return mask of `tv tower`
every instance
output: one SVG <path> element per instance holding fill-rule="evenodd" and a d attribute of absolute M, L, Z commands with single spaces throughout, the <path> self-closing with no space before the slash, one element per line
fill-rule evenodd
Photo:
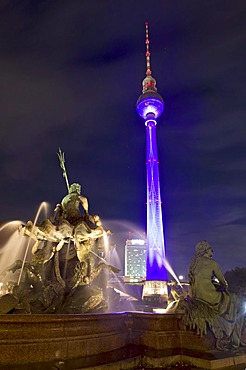
<path fill-rule="evenodd" d="M 146 72 L 146 76 L 142 82 L 143 88 L 142 93 L 138 99 L 136 105 L 136 110 L 140 117 L 144 119 L 146 128 L 146 155 L 147 177 L 147 250 L 146 273 L 146 280 L 144 288 L 143 296 L 154 295 L 152 294 L 167 295 L 167 272 L 164 264 L 165 258 L 165 245 L 162 215 L 162 211 L 160 189 L 158 155 L 157 150 L 156 131 L 157 119 L 162 113 L 164 109 L 164 103 L 162 97 L 157 93 L 156 80 L 151 76 L 150 61 L 150 56 L 148 28 L 148 24 L 146 21 L 146 63 L 147 67 Z"/>

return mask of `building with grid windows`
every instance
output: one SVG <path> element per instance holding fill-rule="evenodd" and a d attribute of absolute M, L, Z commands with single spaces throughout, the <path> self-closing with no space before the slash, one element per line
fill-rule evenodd
<path fill-rule="evenodd" d="M 145 279 L 146 275 L 146 241 L 141 239 L 132 239 L 126 241 L 125 250 L 125 277 L 134 278 L 141 278 Z"/>

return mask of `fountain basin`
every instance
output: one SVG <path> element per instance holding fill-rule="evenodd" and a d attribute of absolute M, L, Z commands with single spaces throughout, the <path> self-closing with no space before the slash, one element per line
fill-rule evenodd
<path fill-rule="evenodd" d="M 96 369 L 125 369 L 137 364 L 143 358 L 154 366 L 158 366 L 182 360 L 205 369 L 212 368 L 223 369 L 236 363 L 246 363 L 246 355 L 245 351 L 238 356 L 232 354 L 214 351 L 215 340 L 211 332 L 202 337 L 198 336 L 195 331 L 186 331 L 182 323 L 182 314 L 156 314 L 140 312 L 124 312 L 118 313 L 71 315 L 0 315 L 0 368 L 6 366 L 14 366 L 13 369 L 36 369 L 37 364 L 48 363 L 46 368 L 53 369 L 51 365 L 60 361 L 67 365 L 69 369 L 88 369 L 92 367 Z M 80 364 L 76 368 L 75 363 Z"/>
<path fill-rule="evenodd" d="M 125 314 L 97 314 L 92 315 L 0 315 L 0 364 L 24 364 L 69 359 L 79 357 L 91 356 L 124 347 L 126 343 Z"/>

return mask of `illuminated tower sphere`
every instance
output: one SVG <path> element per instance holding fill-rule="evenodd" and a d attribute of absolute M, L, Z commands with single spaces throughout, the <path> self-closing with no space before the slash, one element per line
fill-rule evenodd
<path fill-rule="evenodd" d="M 164 109 L 164 103 L 162 97 L 157 93 L 156 80 L 151 76 L 150 63 L 149 38 L 148 35 L 148 23 L 146 23 L 146 60 L 147 64 L 146 77 L 143 81 L 143 88 L 142 93 L 136 103 L 136 111 L 145 122 L 147 143 L 146 147 L 147 151 L 147 219 L 147 250 L 146 273 L 146 280 L 152 281 L 154 280 L 159 281 L 163 280 L 167 281 L 167 272 L 164 265 L 165 255 L 165 244 L 162 217 L 161 197 L 160 192 L 159 172 L 157 148 L 156 131 L 157 118 L 161 115 Z"/>

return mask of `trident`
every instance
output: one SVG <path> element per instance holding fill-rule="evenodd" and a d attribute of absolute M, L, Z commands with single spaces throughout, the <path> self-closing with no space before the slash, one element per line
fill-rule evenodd
<path fill-rule="evenodd" d="M 61 169 L 63 170 L 63 177 L 65 178 L 68 191 L 69 191 L 69 183 L 67 174 L 65 166 L 65 157 L 64 152 L 61 151 L 61 147 L 60 149 L 59 147 L 58 152 L 57 154 L 59 159 Z"/>

